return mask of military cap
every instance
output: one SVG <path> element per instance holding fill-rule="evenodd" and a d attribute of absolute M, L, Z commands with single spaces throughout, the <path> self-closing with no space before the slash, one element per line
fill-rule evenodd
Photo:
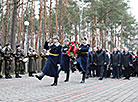
<path fill-rule="evenodd" d="M 5 46 L 9 46 L 10 44 L 11 43 L 6 43 Z"/>
<path fill-rule="evenodd" d="M 30 46 L 29 50 L 33 50 L 32 46 L 31 48 Z"/>
<path fill-rule="evenodd" d="M 43 49 L 43 51 L 46 51 L 46 49 Z"/>
<path fill-rule="evenodd" d="M 16 48 L 20 47 L 19 43 L 17 46 L 16 44 Z"/>
<path fill-rule="evenodd" d="M 55 39 L 59 40 L 59 36 L 55 35 L 57 36 L 53 36 L 53 39 Z"/>
<path fill-rule="evenodd" d="M 66 41 L 70 42 L 71 41 L 67 38 L 63 41 L 66 42 Z"/>
<path fill-rule="evenodd" d="M 81 40 L 87 40 L 87 37 L 85 36 L 81 38 L 83 39 Z"/>

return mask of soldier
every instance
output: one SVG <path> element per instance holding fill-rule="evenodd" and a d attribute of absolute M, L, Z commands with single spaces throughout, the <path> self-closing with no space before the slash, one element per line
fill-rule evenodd
<path fill-rule="evenodd" d="M 114 48 L 114 50 L 112 54 L 111 55 L 111 65 L 113 68 L 113 73 L 112 71 L 113 75 L 113 79 L 114 78 L 116 77 L 118 80 L 120 77 L 120 72 L 119 74 L 121 62 L 121 54 L 117 52 L 117 48 Z"/>
<path fill-rule="evenodd" d="M 104 52 L 101 47 L 97 47 L 98 50 L 96 51 L 95 56 L 95 63 L 97 70 L 96 71 L 97 77 L 101 77 L 98 79 L 101 80 L 103 79 L 104 70 L 104 66 L 107 64 L 106 59 L 107 58 L 105 50 Z"/>
<path fill-rule="evenodd" d="M 43 50 L 40 55 L 42 59 L 41 62 L 41 70 L 42 70 L 46 62 L 48 56 L 46 50 L 47 49 L 43 49 Z"/>
<path fill-rule="evenodd" d="M 122 65 L 124 72 L 125 78 L 123 79 L 128 79 L 129 81 L 130 77 L 130 68 L 132 65 L 132 56 L 129 52 L 127 48 L 124 48 L 124 50 L 122 56 Z"/>
<path fill-rule="evenodd" d="M 35 51 L 37 50 L 33 49 L 33 53 L 35 61 L 35 65 L 36 67 L 34 72 L 32 73 L 36 73 L 37 67 L 37 59 L 40 59 L 42 57 Z"/>
<path fill-rule="evenodd" d="M 26 68 L 25 67 L 25 63 L 28 61 L 24 61 L 26 57 L 24 53 L 23 49 L 21 49 L 22 57 L 22 63 L 21 61 L 22 65 L 20 68 L 22 68 L 20 70 L 20 74 L 24 74 Z"/>
<path fill-rule="evenodd" d="M 61 51 L 62 47 L 59 42 L 59 37 L 58 36 L 54 36 L 53 38 L 53 42 L 49 48 L 49 53 L 50 53 L 47 59 L 47 61 L 41 73 L 39 74 L 41 75 L 36 75 L 36 79 L 37 77 L 40 81 L 44 76 L 44 75 L 51 76 L 49 77 L 54 77 L 54 83 L 50 86 L 56 86 L 58 81 L 58 70 L 59 72 L 58 67 L 60 63 L 61 57 Z M 46 45 L 45 47 L 47 47 Z"/>
<path fill-rule="evenodd" d="M 34 72 L 35 74 L 36 68 L 36 59 L 35 61 L 36 55 L 36 51 L 35 53 L 32 47 L 30 47 L 28 53 L 27 54 L 29 58 L 28 68 L 29 76 L 30 77 L 34 77 L 33 74 Z"/>
<path fill-rule="evenodd" d="M 63 70 L 66 74 L 66 78 L 64 82 L 68 82 L 69 81 L 70 69 L 70 58 L 67 54 L 69 42 L 69 39 L 65 39 L 65 45 L 63 47 L 61 61 L 61 70 Z"/>
<path fill-rule="evenodd" d="M 8 79 L 13 77 L 10 75 L 11 67 L 11 63 L 13 59 L 13 50 L 11 48 L 10 43 L 6 43 L 5 47 L 2 49 L 3 54 L 4 53 L 5 67 L 5 78 Z"/>
<path fill-rule="evenodd" d="M 2 71 L 1 73 L 2 69 L 2 63 L 4 59 L 3 58 L 2 48 L 2 44 L 0 42 L 0 78 L 4 77 L 1 75 Z"/>
<path fill-rule="evenodd" d="M 86 74 L 87 76 L 88 74 L 89 60 L 89 53 L 88 53 L 90 45 L 88 44 L 87 43 L 87 38 L 85 37 L 83 37 L 82 40 L 81 48 L 79 49 L 80 53 L 81 54 L 77 57 L 76 62 L 77 60 L 77 66 L 78 70 L 82 72 L 83 76 L 82 74 L 82 81 L 79 83 L 85 83 Z"/>
<path fill-rule="evenodd" d="M 15 59 L 15 73 L 16 77 L 15 75 L 16 78 L 21 78 L 21 76 L 19 74 L 22 66 L 23 54 L 21 50 L 21 49 L 20 45 L 18 45 L 16 46 Z"/>

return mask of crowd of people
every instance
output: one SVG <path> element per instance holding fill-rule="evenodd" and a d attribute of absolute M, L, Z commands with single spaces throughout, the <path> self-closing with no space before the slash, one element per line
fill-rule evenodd
<path fill-rule="evenodd" d="M 113 52 L 110 52 L 110 51 L 99 46 L 92 49 L 90 48 L 90 44 L 87 44 L 87 38 L 85 37 L 82 38 L 82 44 L 80 45 L 79 52 L 75 58 L 67 54 L 69 47 L 70 40 L 65 38 L 64 43 L 66 44 L 62 46 L 59 42 L 59 37 L 54 35 L 53 39 L 53 43 L 49 44 L 46 40 L 43 51 L 39 54 L 32 48 L 30 47 L 26 57 L 23 50 L 22 50 L 20 45 L 16 45 L 16 51 L 12 51 L 10 43 L 6 43 L 4 47 L 0 44 L 0 78 L 2 78 L 2 67 L 4 71 L 6 80 L 7 79 L 12 78 L 11 74 L 10 73 L 12 68 L 11 64 L 14 58 L 15 66 L 15 77 L 17 78 L 21 78 L 20 74 L 24 74 L 26 68 L 25 67 L 25 63 L 28 62 L 28 69 L 29 77 L 34 77 L 33 73 L 36 73 L 38 68 L 37 69 L 36 60 L 37 60 L 41 58 L 41 70 L 42 70 L 40 74 L 35 76 L 37 79 L 42 80 L 45 75 L 52 77 L 54 77 L 54 83 L 50 86 L 56 86 L 58 82 L 59 73 L 63 70 L 66 74 L 66 77 L 65 82 L 68 82 L 69 80 L 70 75 L 70 71 L 74 72 L 75 71 L 80 71 L 82 75 L 82 78 L 81 83 L 85 83 L 85 80 L 91 77 L 98 77 L 100 81 L 104 79 L 102 78 L 107 78 L 111 77 L 113 79 L 117 78 L 118 79 L 123 78 L 129 80 L 131 76 L 133 77 L 137 76 L 138 78 L 138 51 L 135 55 L 132 51 L 131 53 L 127 48 L 124 48 L 122 52 L 119 48 L 114 48 Z"/>
<path fill-rule="evenodd" d="M 5 78 L 8 79 L 12 78 L 11 73 L 13 71 L 13 67 L 14 68 L 15 76 L 15 78 L 21 78 L 21 75 L 19 74 L 25 74 L 26 67 L 25 65 L 28 61 L 28 68 L 27 72 L 29 73 L 29 77 L 33 77 L 33 73 L 36 73 L 37 69 L 36 60 L 42 58 L 41 63 L 42 61 L 42 65 L 41 66 L 43 67 L 46 61 L 48 55 L 45 54 L 47 54 L 45 48 L 41 53 L 41 54 L 36 53 L 35 49 L 34 49 L 31 47 L 30 46 L 28 53 L 27 51 L 27 55 L 26 56 L 23 50 L 20 45 L 16 45 L 16 49 L 14 52 L 11 48 L 11 44 L 10 43 L 6 43 L 4 47 L 3 48 L 1 43 L 0 46 L 0 78 L 3 78 L 2 73 L 3 72 L 5 72 Z M 15 65 L 15 69 L 13 66 L 13 65 Z M 15 63 L 15 64 L 12 63 L 16 62 Z"/>

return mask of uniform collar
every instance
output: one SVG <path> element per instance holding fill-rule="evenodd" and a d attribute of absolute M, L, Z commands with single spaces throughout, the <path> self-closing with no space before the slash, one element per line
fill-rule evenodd
<path fill-rule="evenodd" d="M 81 43 L 85 46 L 88 44 L 86 43 Z"/>
<path fill-rule="evenodd" d="M 61 43 L 57 42 L 53 45 L 59 46 L 60 44 Z"/>

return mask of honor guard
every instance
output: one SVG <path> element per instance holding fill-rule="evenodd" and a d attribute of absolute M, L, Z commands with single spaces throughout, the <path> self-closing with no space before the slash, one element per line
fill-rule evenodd
<path fill-rule="evenodd" d="M 36 68 L 36 58 L 35 60 L 36 56 L 36 51 L 35 53 L 32 47 L 30 47 L 28 53 L 27 53 L 29 60 L 28 67 L 29 77 L 34 77 L 33 74 L 34 72 L 35 74 Z"/>
<path fill-rule="evenodd" d="M 83 37 L 82 40 L 81 48 L 78 50 L 80 50 L 80 54 L 77 58 L 76 60 L 78 64 L 77 65 L 78 70 L 82 72 L 82 74 L 83 74 L 81 83 L 85 83 L 85 78 L 88 73 L 89 61 L 89 53 L 88 53 L 90 45 L 88 44 L 87 43 L 87 38 L 85 37 Z"/>
<path fill-rule="evenodd" d="M 63 46 L 61 60 L 61 69 L 59 70 L 63 70 L 66 74 L 66 78 L 64 82 L 68 82 L 69 81 L 70 69 L 70 58 L 67 54 L 69 42 L 69 39 L 65 39 L 64 43 L 65 41 L 65 45 Z"/>
<path fill-rule="evenodd" d="M 19 75 L 22 65 L 23 56 L 24 56 L 21 50 L 21 49 L 20 45 L 16 45 L 16 52 L 14 53 L 15 59 L 15 73 L 16 77 L 15 75 L 16 78 L 21 78 L 21 76 Z"/>
<path fill-rule="evenodd" d="M 61 58 L 61 51 L 62 47 L 59 42 L 59 37 L 58 36 L 54 36 L 53 39 L 53 43 L 50 45 L 49 50 L 49 55 L 47 59 L 46 63 L 42 70 L 42 71 L 39 76 L 37 74 L 36 77 L 37 78 L 40 80 L 45 76 L 43 75 L 51 76 L 49 77 L 54 77 L 54 83 L 50 86 L 56 86 L 58 81 L 58 76 L 59 78 L 58 73 L 58 71 Z M 47 45 L 49 45 L 48 43 Z M 46 45 L 45 47 L 47 47 Z"/>
<path fill-rule="evenodd" d="M 5 47 L 2 49 L 3 54 L 4 53 L 5 67 L 5 78 L 8 79 L 13 77 L 10 75 L 11 67 L 11 63 L 13 59 L 13 50 L 11 48 L 10 43 L 6 43 Z"/>
<path fill-rule="evenodd" d="M 3 57 L 2 48 L 2 44 L 0 42 L 0 78 L 4 77 L 1 75 L 2 71 L 2 63 L 4 59 Z"/>
<path fill-rule="evenodd" d="M 41 70 L 42 70 L 46 62 L 48 56 L 47 53 L 46 49 L 43 49 L 43 50 L 40 55 L 42 59 L 41 62 Z"/>

